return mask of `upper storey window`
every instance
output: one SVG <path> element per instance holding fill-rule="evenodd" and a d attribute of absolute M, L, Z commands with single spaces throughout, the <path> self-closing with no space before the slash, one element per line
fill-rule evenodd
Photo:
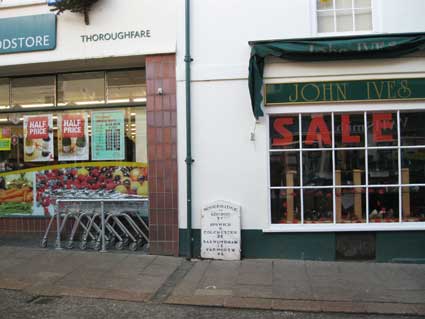
<path fill-rule="evenodd" d="M 317 33 L 343 33 L 364 32 L 373 31 L 373 23 L 372 4 L 373 0 L 316 0 L 316 6 L 317 28 Z"/>

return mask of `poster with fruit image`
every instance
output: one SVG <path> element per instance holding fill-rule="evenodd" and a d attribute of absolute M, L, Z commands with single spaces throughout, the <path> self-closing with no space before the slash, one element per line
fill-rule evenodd
<path fill-rule="evenodd" d="M 9 174 L 0 176 L 0 217 L 10 215 L 31 215 L 33 212 L 33 192 L 34 172 L 26 172 L 28 173 Z"/>
<path fill-rule="evenodd" d="M 84 111 L 79 113 L 66 113 L 58 115 L 58 157 L 59 161 L 81 161 L 89 159 L 89 149 L 88 124 L 88 114 Z"/>
<path fill-rule="evenodd" d="M 24 161 L 27 162 L 35 162 L 54 161 L 53 128 L 53 121 L 51 113 L 46 115 L 33 115 L 29 116 L 27 115 L 23 117 L 24 121 Z"/>
<path fill-rule="evenodd" d="M 148 196 L 148 172 L 147 165 L 142 163 L 121 163 L 99 162 L 97 163 L 81 163 L 85 165 L 73 167 L 68 164 L 62 165 L 58 165 L 36 173 L 36 204 L 34 210 L 34 214 L 48 216 L 53 214 L 55 206 L 55 199 L 71 192 L 77 197 L 79 192 L 84 191 L 85 195 L 93 198 L 98 197 L 99 191 L 103 191 L 101 195 L 103 199 L 112 198 L 116 198 L 116 194 L 146 197 Z"/>

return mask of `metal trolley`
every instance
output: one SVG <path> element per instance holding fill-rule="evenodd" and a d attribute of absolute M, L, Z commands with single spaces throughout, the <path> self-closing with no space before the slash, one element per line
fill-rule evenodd
<path fill-rule="evenodd" d="M 111 196 L 86 198 L 88 197 L 58 197 L 56 200 L 55 213 L 52 215 L 40 244 L 43 248 L 47 247 L 48 241 L 48 236 L 56 219 L 56 249 L 63 249 L 63 246 L 69 249 L 75 248 L 75 239 L 77 235 L 81 235 L 81 239 L 79 244 L 79 248 L 84 250 L 90 247 L 101 252 L 106 252 L 108 247 L 114 247 L 119 250 L 123 249 L 126 247 L 135 252 L 138 248 L 149 244 L 148 207 L 148 199 L 143 197 L 119 195 L 114 194 L 113 199 Z"/>

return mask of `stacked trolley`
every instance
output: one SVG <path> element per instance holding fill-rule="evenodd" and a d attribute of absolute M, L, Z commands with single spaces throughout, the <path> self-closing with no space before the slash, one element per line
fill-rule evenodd
<path fill-rule="evenodd" d="M 51 217 L 41 243 L 41 247 L 47 247 L 49 234 L 56 220 L 56 249 L 60 249 L 64 246 L 70 250 L 77 246 L 75 240 L 79 238 L 78 247 L 83 250 L 90 248 L 104 252 L 111 247 L 120 250 L 127 248 L 134 251 L 143 246 L 149 244 L 148 209 L 148 199 L 144 197 L 127 195 L 105 191 L 72 191 L 67 194 L 56 198 L 55 212 Z"/>

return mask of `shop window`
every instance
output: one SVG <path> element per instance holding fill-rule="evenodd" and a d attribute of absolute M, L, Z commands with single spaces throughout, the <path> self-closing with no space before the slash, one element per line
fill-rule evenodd
<path fill-rule="evenodd" d="M 5 78 L 0 78 L 0 109 L 4 109 L 8 108 L 10 103 L 9 94 L 10 87 L 9 84 L 9 79 Z"/>
<path fill-rule="evenodd" d="M 146 102 L 146 87 L 145 70 L 129 70 L 127 71 L 110 71 L 106 73 L 107 81 L 107 103 L 125 103 L 131 102 L 135 103 L 140 102 Z"/>
<path fill-rule="evenodd" d="M 28 108 L 51 107 L 55 105 L 55 76 L 38 76 L 34 77 L 28 77 L 11 79 L 11 100 L 12 106 L 17 107 Z"/>
<path fill-rule="evenodd" d="M 355 223 L 364 224 L 416 222 L 425 221 L 425 204 L 422 205 L 425 186 L 425 145 L 423 123 L 425 112 L 392 111 L 384 112 L 297 114 L 270 115 L 269 120 L 270 148 L 269 152 L 270 172 L 271 220 L 273 224 L 314 224 L 333 223 L 340 224 Z M 302 140 L 298 138 L 302 132 Z"/>
<path fill-rule="evenodd" d="M 103 104 L 105 95 L 105 83 L 104 72 L 85 72 L 83 73 L 76 73 L 62 74 L 58 75 L 58 106 L 69 105 Z"/>
<path fill-rule="evenodd" d="M 372 0 L 315 0 L 316 7 L 317 33 L 354 32 L 358 32 L 373 31 Z"/>
<path fill-rule="evenodd" d="M 77 191 L 82 190 L 87 193 L 105 190 L 107 194 L 123 193 L 144 196 L 148 196 L 147 157 L 147 123 L 146 110 L 138 100 L 129 97 L 145 96 L 144 71 L 132 70 L 120 73 L 121 81 L 114 82 L 116 88 L 124 87 L 123 91 L 118 90 L 120 98 L 128 97 L 121 102 L 121 106 L 106 107 L 106 71 L 101 71 L 63 74 L 5 79 L 0 79 L 0 108 L 6 108 L 0 116 L 0 216 L 12 215 L 51 215 L 55 208 L 55 197 L 71 190 Z M 127 82 L 122 80 L 126 75 L 130 78 Z M 117 75 L 121 71 L 115 71 L 111 73 Z M 131 103 L 139 102 L 138 107 Z M 57 106 L 70 106 L 65 109 Z M 28 108 L 24 113 L 21 108 Z"/>
<path fill-rule="evenodd" d="M 400 115 L 401 146 L 418 145 L 425 145 L 425 112 L 401 112 Z"/>

